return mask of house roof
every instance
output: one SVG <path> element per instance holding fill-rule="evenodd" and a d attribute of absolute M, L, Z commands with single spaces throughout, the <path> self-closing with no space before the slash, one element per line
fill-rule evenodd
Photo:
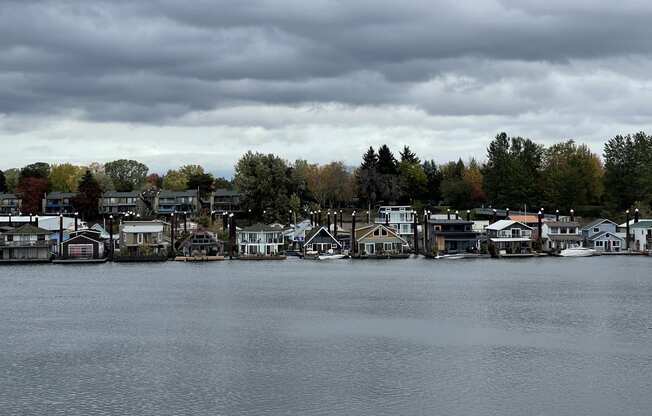
<path fill-rule="evenodd" d="M 21 226 L 5 233 L 7 235 L 48 235 L 52 233 L 47 230 L 33 225 L 28 223 Z"/>
<path fill-rule="evenodd" d="M 630 224 L 630 228 L 652 228 L 652 219 L 646 219 L 642 220 L 638 220 L 640 221 L 631 225 Z"/>
<path fill-rule="evenodd" d="M 515 224 L 519 224 L 530 229 L 532 228 L 523 223 L 518 221 L 512 220 L 499 220 L 495 222 L 486 227 L 487 230 L 495 230 L 497 231 L 505 229 Z"/>
<path fill-rule="evenodd" d="M 524 224 L 529 223 L 537 223 L 538 221 L 538 216 L 533 214 L 523 215 L 514 215 L 510 214 L 509 219 L 516 222 L 520 222 Z"/>
<path fill-rule="evenodd" d="M 174 191 L 171 190 L 161 190 L 159 193 L 159 197 L 166 198 L 186 197 L 190 196 L 195 197 L 197 196 L 197 190 Z"/>
<path fill-rule="evenodd" d="M 630 227 L 632 227 L 636 224 L 650 222 L 652 222 L 652 219 L 640 219 L 638 223 L 633 222 L 635 221 L 634 219 L 630 219 L 629 221 Z M 618 226 L 623 228 L 627 226 L 627 222 L 625 222 L 621 224 Z"/>
<path fill-rule="evenodd" d="M 158 232 L 163 231 L 164 223 L 159 221 L 128 221 L 122 223 L 121 230 L 122 232 L 131 233 L 145 233 Z"/>
<path fill-rule="evenodd" d="M 311 230 L 306 233 L 305 242 L 305 244 L 309 244 L 311 240 L 315 237 L 323 230 L 334 242 L 340 246 L 341 246 L 341 244 L 329 231 L 326 227 L 322 226 L 321 227 L 315 228 Z"/>
<path fill-rule="evenodd" d="M 432 219 L 428 220 L 429 224 L 465 224 L 472 225 L 474 221 L 468 221 L 461 219 L 456 219 L 452 218 L 453 219 Z"/>
<path fill-rule="evenodd" d="M 605 222 L 608 222 L 616 226 L 618 225 L 614 222 L 608 219 L 601 218 L 593 221 L 585 225 L 582 229 L 583 230 L 587 230 L 595 227 Z"/>
<path fill-rule="evenodd" d="M 221 188 L 222 189 L 216 189 L 214 192 L 215 196 L 240 196 L 240 194 L 238 191 Z"/>
<path fill-rule="evenodd" d="M 140 193 L 135 191 L 127 192 L 111 191 L 107 191 L 109 192 L 104 192 L 101 196 L 105 198 L 109 197 L 111 198 L 124 197 L 136 197 L 136 198 L 140 196 Z"/>
<path fill-rule="evenodd" d="M 250 226 L 243 227 L 240 231 L 247 232 L 279 232 L 283 231 L 283 228 L 272 225 L 265 224 L 259 223 L 257 223 Z"/>
<path fill-rule="evenodd" d="M 555 221 L 547 221 L 542 223 L 544 224 L 542 225 L 546 225 L 549 227 L 578 227 L 581 225 L 577 222 L 573 222 Z"/>
<path fill-rule="evenodd" d="M 89 237 L 88 235 L 81 234 L 72 237 L 62 243 L 67 246 L 69 244 L 75 240 L 86 240 L 95 242 L 102 245 L 102 241 L 99 240 L 94 238 Z"/>
<path fill-rule="evenodd" d="M 356 239 L 358 240 L 362 239 L 366 237 L 378 228 L 383 228 L 392 236 L 399 239 L 405 243 L 403 244 L 407 244 L 407 241 L 395 232 L 392 228 L 387 226 L 383 224 L 373 224 L 368 226 L 356 229 Z"/>
<path fill-rule="evenodd" d="M 600 231 L 602 232 L 597 233 L 587 239 L 591 241 L 599 240 L 603 238 L 609 238 L 613 237 L 618 239 L 624 242 L 624 238 L 619 236 L 615 233 L 603 231 Z"/>
<path fill-rule="evenodd" d="M 79 194 L 76 192 L 51 192 L 46 195 L 46 199 L 56 199 L 73 198 L 77 196 Z"/>

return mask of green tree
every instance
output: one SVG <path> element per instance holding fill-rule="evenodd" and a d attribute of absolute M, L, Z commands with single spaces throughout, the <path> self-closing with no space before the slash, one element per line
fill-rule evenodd
<path fill-rule="evenodd" d="M 580 206 L 599 204 L 603 193 L 603 169 L 599 158 L 585 145 L 576 145 L 574 141 L 570 140 L 565 142 L 556 144 L 545 150 L 543 174 L 544 192 L 544 199 L 547 205 L 553 208 L 567 211 L 572 208 L 576 209 Z"/>
<path fill-rule="evenodd" d="M 254 219 L 263 219 L 267 221 L 277 221 L 284 222 L 287 216 L 289 199 L 288 190 L 291 184 L 288 174 L 288 168 L 287 163 L 276 155 L 270 154 L 253 153 L 248 150 L 238 161 L 235 167 L 235 175 L 234 179 L 235 185 L 242 195 L 242 205 L 245 210 L 251 210 Z"/>
<path fill-rule="evenodd" d="M 213 185 L 214 189 L 223 189 L 232 190 L 233 188 L 233 182 L 223 177 L 216 177 Z"/>
<path fill-rule="evenodd" d="M 417 200 L 426 196 L 428 189 L 428 178 L 425 171 L 418 158 L 414 157 L 415 158 L 403 158 L 399 165 L 399 172 L 402 200 L 407 203 L 413 203 Z M 405 148 L 409 151 L 409 148 Z"/>
<path fill-rule="evenodd" d="M 83 219 L 88 220 L 96 219 L 99 215 L 98 208 L 99 199 L 102 194 L 102 190 L 98 182 L 90 170 L 86 170 L 79 182 L 78 189 L 78 194 L 74 199 L 73 203 Z"/>
<path fill-rule="evenodd" d="M 183 174 L 188 178 L 189 178 L 194 175 L 201 175 L 206 173 L 204 169 L 201 165 L 194 165 L 190 164 L 192 165 L 185 165 L 180 168 L 179 167 L 179 172 Z"/>
<path fill-rule="evenodd" d="M 0 193 L 3 193 L 7 191 L 7 187 L 6 180 L 5 176 L 2 170 L 0 170 Z"/>
<path fill-rule="evenodd" d="M 112 180 L 116 190 L 119 191 L 128 191 L 139 190 L 144 184 L 149 169 L 146 165 L 137 161 L 133 160 L 120 159 L 115 161 L 109 162 L 104 165 L 105 172 Z"/>
<path fill-rule="evenodd" d="M 605 174 L 604 180 L 607 191 L 606 196 L 613 210 L 621 211 L 634 205 L 638 202 L 650 201 L 652 193 L 652 136 L 648 136 L 643 131 L 632 135 L 623 136 L 618 135 L 608 141 L 605 145 L 603 157 Z"/>
<path fill-rule="evenodd" d="M 76 192 L 78 187 L 79 181 L 84 173 L 84 168 L 67 163 L 57 164 L 51 166 L 49 176 L 50 188 L 52 191 L 65 192 Z"/>
<path fill-rule="evenodd" d="M 6 186 L 6 191 L 11 193 L 15 192 L 20 178 L 20 170 L 15 168 L 5 170 L 4 174 Z"/>
<path fill-rule="evenodd" d="M 188 189 L 187 176 L 179 171 L 175 170 L 169 170 L 166 174 L 163 179 L 162 184 L 163 189 L 175 191 L 182 191 Z"/>
<path fill-rule="evenodd" d="M 423 162 L 422 167 L 427 179 L 425 199 L 432 203 L 438 203 L 441 199 L 441 183 L 443 179 L 441 172 L 436 164 L 433 160 Z"/>
<path fill-rule="evenodd" d="M 413 153 L 407 144 L 400 153 L 401 161 L 401 163 L 408 162 L 406 163 L 413 164 L 421 164 L 420 160 L 414 152 Z"/>
<path fill-rule="evenodd" d="M 371 207 L 380 196 L 381 181 L 381 177 L 378 171 L 378 156 L 372 147 L 370 147 L 363 156 L 362 162 L 360 166 L 356 171 L 355 175 L 359 196 Z"/>
<path fill-rule="evenodd" d="M 214 178 L 212 174 L 206 173 L 197 173 L 189 175 L 187 185 L 188 189 L 194 190 L 198 189 L 201 195 L 206 195 L 213 191 Z"/>
<path fill-rule="evenodd" d="M 24 177 L 40 178 L 47 179 L 50 173 L 50 165 L 46 163 L 42 162 L 38 162 L 36 163 L 30 164 L 22 168 L 20 174 L 21 178 Z"/>

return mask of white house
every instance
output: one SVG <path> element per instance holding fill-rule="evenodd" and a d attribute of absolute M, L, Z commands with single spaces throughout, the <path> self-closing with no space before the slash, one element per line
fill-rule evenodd
<path fill-rule="evenodd" d="M 516 255 L 528 255 L 532 254 L 532 239 L 533 229 L 523 223 L 511 220 L 499 220 L 486 227 L 487 235 L 490 244 L 494 246 L 497 254 L 501 256 Z"/>
<path fill-rule="evenodd" d="M 652 252 L 652 219 L 643 219 L 630 225 L 630 249 L 643 252 Z"/>
<path fill-rule="evenodd" d="M 575 222 L 547 221 L 542 223 L 542 228 L 543 250 L 554 252 L 563 250 L 569 247 L 579 245 L 582 239 L 579 223 Z"/>
<path fill-rule="evenodd" d="M 284 229 L 280 226 L 267 225 L 259 223 L 237 230 L 237 234 L 236 239 L 239 246 L 239 252 L 241 256 L 273 256 L 278 254 L 282 251 L 284 243 Z"/>
<path fill-rule="evenodd" d="M 414 212 L 411 206 L 381 206 L 379 209 L 379 216 L 373 221 L 377 224 L 389 224 L 400 237 L 412 243 L 414 235 Z"/>

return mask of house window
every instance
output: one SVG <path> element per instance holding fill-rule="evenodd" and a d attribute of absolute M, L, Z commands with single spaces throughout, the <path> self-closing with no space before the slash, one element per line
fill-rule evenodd
<path fill-rule="evenodd" d="M 138 244 L 142 244 L 143 242 L 143 234 L 138 232 L 137 237 Z"/>
<path fill-rule="evenodd" d="M 603 247 L 604 245 L 604 241 L 599 240 L 595 242 L 595 246 L 598 247 Z"/>
<path fill-rule="evenodd" d="M 515 228 L 511 230 L 512 238 L 517 238 L 521 236 L 521 230 L 517 228 Z"/>
<path fill-rule="evenodd" d="M 620 241 L 616 241 L 618 240 L 614 241 L 613 240 L 612 245 L 615 247 L 620 247 Z"/>
<path fill-rule="evenodd" d="M 381 235 L 383 236 L 387 236 L 388 234 L 387 230 L 383 228 L 381 230 Z"/>
<path fill-rule="evenodd" d="M 597 227 L 596 227 L 592 229 L 594 230 L 592 231 L 595 233 L 597 233 L 601 230 Z"/>
<path fill-rule="evenodd" d="M 383 242 L 383 247 L 384 251 L 391 251 L 392 249 L 392 243 L 386 242 L 384 244 Z"/>
<path fill-rule="evenodd" d="M 365 243 L 365 252 L 368 254 L 374 254 L 375 252 L 375 244 L 371 243 L 367 243 L 366 245 Z"/>

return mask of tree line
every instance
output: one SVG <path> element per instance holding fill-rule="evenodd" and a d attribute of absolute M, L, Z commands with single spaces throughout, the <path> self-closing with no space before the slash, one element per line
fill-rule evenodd
<path fill-rule="evenodd" d="M 89 216 L 95 207 L 88 200 L 105 191 L 127 191 L 153 189 L 184 190 L 191 189 L 206 193 L 219 188 L 236 189 L 240 192 L 243 210 L 254 218 L 269 221 L 287 221 L 289 209 L 299 214 L 312 210 L 350 207 L 371 208 L 381 204 L 409 204 L 418 209 L 438 206 L 465 209 L 481 206 L 535 210 L 541 207 L 566 211 L 572 208 L 588 216 L 614 216 L 633 206 L 649 212 L 652 204 L 652 137 L 641 132 L 625 136 L 618 135 L 607 141 L 601 157 L 591 151 L 588 146 L 569 140 L 546 146 L 524 137 L 511 137 L 501 132 L 488 144 L 485 161 L 460 159 L 440 164 L 432 160 L 422 160 L 406 145 L 396 154 L 385 144 L 367 149 L 362 155 L 358 166 L 352 167 L 338 161 L 320 165 L 303 160 L 289 162 L 277 155 L 247 152 L 235 164 L 234 179 L 216 178 L 199 165 L 186 165 L 163 174 L 151 173 L 146 165 L 138 161 L 121 159 L 103 164 L 93 163 L 87 166 L 38 163 L 0 173 L 0 192 L 20 192 L 23 198 L 23 212 L 39 212 L 42 195 L 47 191 L 80 192 L 76 206 L 89 206 L 85 210 Z"/>

